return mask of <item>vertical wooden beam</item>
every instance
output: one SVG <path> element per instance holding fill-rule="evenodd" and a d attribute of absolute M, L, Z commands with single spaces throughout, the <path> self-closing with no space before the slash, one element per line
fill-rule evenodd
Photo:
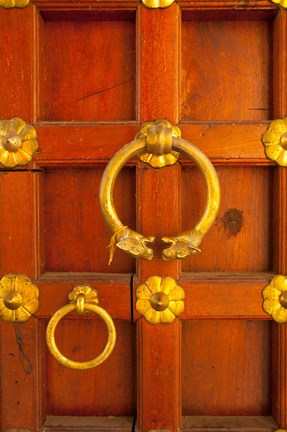
<path fill-rule="evenodd" d="M 141 122 L 151 120 L 164 119 L 175 125 L 179 120 L 180 82 L 180 29 L 181 19 L 179 7 L 174 3 L 170 8 L 150 10 L 143 5 L 138 6 L 138 70 L 139 74 L 138 87 L 138 117 Z M 171 324 L 150 325 L 142 317 L 137 323 L 138 398 L 137 409 L 137 429 L 141 432 L 157 430 L 179 431 L 181 426 L 180 360 L 181 330 L 180 321 L 176 320 Z M 137 171 L 137 229 L 145 234 L 154 235 L 157 239 L 154 246 L 155 256 L 152 262 L 139 261 L 137 265 L 137 276 L 142 281 L 152 275 L 167 275 L 177 279 L 180 274 L 180 264 L 176 261 L 164 262 L 161 257 L 161 251 L 164 247 L 161 241 L 162 236 L 177 234 L 180 230 L 180 166 L 175 166 L 156 170 L 139 163 Z"/>
<path fill-rule="evenodd" d="M 5 77 L 0 84 L 0 118 L 5 119 L 20 117 L 28 123 L 34 122 L 34 65 L 34 20 L 36 12 L 36 8 L 30 3 L 26 8 L 22 9 L 15 8 L 10 10 L 0 9 L 1 41 L 1 57 L 2 75 Z"/>
<path fill-rule="evenodd" d="M 0 349 L 1 367 L 1 397 L 0 408 L 1 430 L 16 428 L 26 428 L 30 430 L 39 430 L 41 419 L 41 381 L 39 371 L 42 366 L 39 357 L 40 353 L 38 331 L 38 321 L 32 317 L 25 323 L 15 325 L 4 323 L 1 319 L 0 326 L 1 345 Z M 0 216 L 0 247 L 1 251 L 0 278 L 8 273 L 25 274 L 32 279 L 37 279 L 40 273 L 42 262 L 40 243 L 40 230 L 42 229 L 39 196 L 43 195 L 41 191 L 41 173 L 23 172 L 1 172 L 0 177 L 1 209 Z"/>
<path fill-rule="evenodd" d="M 287 428 L 287 329 L 285 325 L 273 324 L 273 388 L 272 409 L 273 415 L 280 428 Z M 274 68 L 273 72 L 274 106 L 274 118 L 284 118 L 287 114 L 287 76 L 286 72 L 287 64 L 287 10 L 280 9 L 274 21 L 274 39 L 273 54 Z M 286 168 L 276 167 L 274 179 L 274 268 L 276 273 L 287 275 L 287 202 L 286 198 L 287 194 L 287 172 Z"/>
<path fill-rule="evenodd" d="M 0 237 L 0 250 L 5 252 L 1 254 L 0 267 L 0 276 L 9 273 L 25 274 L 32 279 L 37 279 L 42 272 L 43 261 L 40 237 L 43 226 L 41 212 L 41 200 L 43 199 L 42 180 L 42 173 L 37 172 L 7 172 L 1 171 L 0 176 L 1 206 L 0 219 L 1 234 Z"/>

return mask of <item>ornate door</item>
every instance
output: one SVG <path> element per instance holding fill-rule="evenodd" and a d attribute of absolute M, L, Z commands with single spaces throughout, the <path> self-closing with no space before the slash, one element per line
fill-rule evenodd
<path fill-rule="evenodd" d="M 161 9 L 130 0 L 0 0 L 1 63 L 0 106 L 0 189 L 1 196 L 0 229 L 1 398 L 0 431 L 67 432 L 105 431 L 172 432 L 245 431 L 270 432 L 287 427 L 286 319 L 287 230 L 286 169 L 287 97 L 287 26 L 286 1 L 252 0 L 181 0 Z M 105 218 L 107 210 L 99 184 L 111 199 L 110 177 L 103 173 L 107 164 L 125 144 L 141 139 L 154 149 L 157 142 L 182 143 L 181 137 L 199 148 L 213 164 L 220 180 L 221 204 L 217 218 L 201 245 L 185 243 L 176 256 L 162 256 L 178 234 L 197 227 L 213 193 L 207 180 L 205 186 L 200 170 L 206 179 L 213 168 L 203 169 L 195 158 L 182 153 L 177 164 L 156 169 L 135 157 L 128 157 L 116 180 L 113 193 L 114 207 L 123 225 L 111 233 L 101 213 L 99 198 Z M 127 226 L 155 242 L 140 241 L 144 251 L 152 249 L 153 259 L 135 258 L 125 253 Z M 67 368 L 50 354 L 46 340 L 47 324 L 60 309 L 62 315 L 54 336 L 60 353 L 70 360 Z M 96 367 L 82 370 L 82 365 L 102 354 L 108 339 L 111 350 Z M 180 128 L 152 125 L 148 129 L 144 122 L 162 120 Z M 113 351 L 114 333 L 111 321 L 115 324 L 116 340 Z M 160 239 L 169 237 L 168 245 Z"/>

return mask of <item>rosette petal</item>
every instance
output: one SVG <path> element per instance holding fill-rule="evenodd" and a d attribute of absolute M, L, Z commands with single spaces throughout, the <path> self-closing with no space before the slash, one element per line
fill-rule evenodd
<path fill-rule="evenodd" d="M 152 308 L 149 300 L 139 299 L 136 304 L 136 308 L 139 313 L 143 315 L 145 315 L 148 310 Z"/>
<path fill-rule="evenodd" d="M 161 284 L 162 278 L 157 276 L 155 276 L 148 278 L 145 282 L 145 283 L 150 290 L 152 294 L 153 293 L 157 292 L 161 290 Z"/>
<path fill-rule="evenodd" d="M 28 140 L 24 140 L 22 146 L 22 150 L 23 150 L 27 153 L 32 156 L 35 153 L 38 148 L 38 144 L 36 140 L 34 139 L 26 139 Z"/>

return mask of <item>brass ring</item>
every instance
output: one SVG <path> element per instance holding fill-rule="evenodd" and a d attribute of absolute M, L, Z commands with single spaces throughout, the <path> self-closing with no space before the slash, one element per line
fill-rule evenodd
<path fill-rule="evenodd" d="M 172 244 L 169 248 L 163 250 L 162 257 L 164 260 L 181 259 L 193 253 L 201 252 L 198 247 L 202 240 L 214 222 L 218 212 L 220 201 L 220 188 L 217 174 L 213 166 L 205 154 L 195 146 L 187 141 L 173 136 L 172 139 L 172 149 L 178 151 L 191 159 L 199 169 L 203 175 L 207 189 L 207 201 L 205 209 L 200 220 L 193 229 L 182 233 L 174 237 L 162 237 L 163 242 Z M 103 217 L 113 234 L 116 246 L 124 250 L 135 258 L 143 258 L 151 261 L 153 255 L 153 250 L 146 245 L 154 240 L 153 236 L 145 236 L 123 225 L 118 216 L 114 207 L 113 192 L 113 188 L 118 174 L 127 161 L 146 150 L 146 140 L 142 138 L 136 139 L 123 147 L 115 154 L 108 164 L 103 175 L 100 188 L 100 205 Z"/>
<path fill-rule="evenodd" d="M 55 339 L 55 334 L 56 328 L 61 319 L 71 312 L 77 309 L 77 303 L 69 303 L 57 311 L 50 320 L 47 328 L 46 337 L 47 344 L 50 352 L 57 361 L 64 366 L 70 368 L 84 370 L 93 368 L 99 365 L 109 357 L 115 345 L 116 339 L 116 330 L 112 319 L 108 313 L 103 308 L 91 303 L 85 303 L 84 306 L 85 310 L 96 313 L 104 320 L 108 330 L 108 341 L 105 348 L 99 356 L 91 360 L 84 362 L 78 362 L 67 358 L 58 349 Z"/>

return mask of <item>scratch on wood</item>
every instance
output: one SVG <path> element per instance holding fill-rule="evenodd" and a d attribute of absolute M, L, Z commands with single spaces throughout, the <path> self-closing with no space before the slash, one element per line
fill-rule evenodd
<path fill-rule="evenodd" d="M 109 87 L 103 89 L 92 93 L 84 96 L 78 99 L 75 99 L 74 102 L 80 101 L 90 97 L 95 96 L 99 94 L 110 90 L 120 86 L 134 80 L 136 78 L 134 77 L 133 77 L 126 80 Z"/>

